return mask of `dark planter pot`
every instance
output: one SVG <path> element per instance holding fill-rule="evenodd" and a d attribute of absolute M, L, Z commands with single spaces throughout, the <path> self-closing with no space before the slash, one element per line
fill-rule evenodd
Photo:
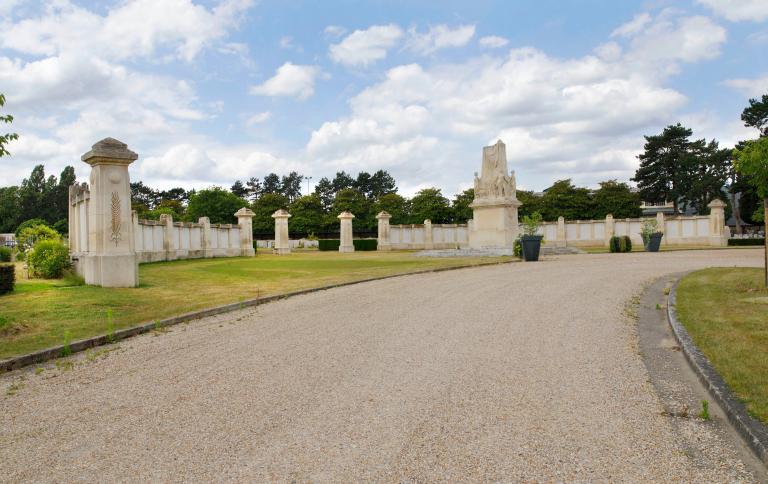
<path fill-rule="evenodd" d="M 538 235 L 523 235 L 521 238 L 521 243 L 522 247 L 523 257 L 526 262 L 531 261 L 538 261 L 540 252 L 541 242 L 544 236 Z"/>
<path fill-rule="evenodd" d="M 660 248 L 661 240 L 663 236 L 663 233 L 654 233 L 649 236 L 647 245 L 646 246 L 646 250 L 649 252 L 658 252 Z"/>

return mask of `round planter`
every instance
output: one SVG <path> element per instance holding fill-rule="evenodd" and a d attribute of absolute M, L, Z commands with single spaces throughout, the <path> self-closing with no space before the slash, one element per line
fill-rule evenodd
<path fill-rule="evenodd" d="M 524 235 L 521 237 L 521 241 L 523 257 L 526 262 L 531 261 L 538 261 L 541 247 L 541 242 L 544 236 L 538 235 Z"/>
<path fill-rule="evenodd" d="M 664 233 L 654 233 L 649 236 L 647 245 L 646 250 L 650 252 L 658 252 L 660 248 L 661 241 Z"/>

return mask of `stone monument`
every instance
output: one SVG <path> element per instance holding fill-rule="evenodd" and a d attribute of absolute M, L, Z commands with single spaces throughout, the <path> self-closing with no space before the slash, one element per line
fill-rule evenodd
<path fill-rule="evenodd" d="M 516 197 L 516 183 L 514 171 L 508 173 L 505 144 L 499 139 L 495 145 L 483 147 L 481 171 L 480 176 L 475 173 L 474 184 L 475 198 L 470 206 L 473 210 L 473 220 L 470 225 L 469 240 L 470 249 L 481 250 L 491 250 L 505 254 L 512 254 L 514 242 L 519 233 L 518 208 L 521 204 Z"/>
<path fill-rule="evenodd" d="M 338 217 L 340 220 L 340 241 L 339 252 L 345 253 L 355 251 L 353 241 L 353 230 L 352 221 L 355 217 L 350 211 L 343 211 Z"/>
<path fill-rule="evenodd" d="M 79 269 L 85 280 L 86 284 L 107 287 L 138 287 L 138 260 L 134 247 L 134 238 L 131 214 L 131 194 L 128 167 L 139 156 L 127 148 L 126 144 L 112 138 L 106 138 L 93 145 L 92 150 L 84 154 L 81 159 L 92 167 L 90 178 L 90 200 L 88 206 L 88 253 L 82 256 L 78 262 Z"/>
<path fill-rule="evenodd" d="M 284 209 L 280 209 L 271 214 L 275 221 L 275 241 L 273 251 L 274 254 L 279 255 L 285 255 L 290 254 L 288 219 L 292 216 Z"/>

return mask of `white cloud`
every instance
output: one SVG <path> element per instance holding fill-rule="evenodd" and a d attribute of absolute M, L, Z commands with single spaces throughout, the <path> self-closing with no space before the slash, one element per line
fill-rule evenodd
<path fill-rule="evenodd" d="M 392 48 L 403 35 L 402 29 L 394 24 L 372 26 L 365 30 L 357 30 L 346 37 L 338 44 L 332 44 L 329 49 L 330 58 L 335 62 L 351 66 L 367 66 L 386 57 L 388 49 Z"/>
<path fill-rule="evenodd" d="M 731 21 L 747 21 L 760 22 L 768 19 L 768 3 L 764 0 L 697 0 L 697 3 L 701 4 L 709 8 L 719 15 Z"/>
<path fill-rule="evenodd" d="M 738 90 L 748 96 L 759 96 L 768 92 L 768 73 L 760 77 L 751 79 L 745 78 L 724 80 L 724 84 L 730 87 Z"/>
<path fill-rule="evenodd" d="M 460 47 L 466 45 L 475 34 L 475 25 L 463 25 L 452 29 L 444 24 L 435 26 L 431 26 L 427 32 L 423 33 L 419 33 L 413 28 L 409 30 L 409 39 L 407 43 L 408 48 L 420 54 L 426 55 L 434 52 L 440 49 L 452 47 Z"/>
<path fill-rule="evenodd" d="M 271 118 L 271 113 L 268 111 L 257 113 L 249 117 L 246 122 L 247 125 L 250 126 L 263 123 Z"/>
<path fill-rule="evenodd" d="M 334 25 L 329 25 L 324 29 L 324 33 L 328 36 L 338 38 L 345 34 L 348 30 L 343 27 Z"/>
<path fill-rule="evenodd" d="M 252 87 L 250 92 L 255 95 L 295 97 L 302 100 L 311 97 L 314 93 L 314 84 L 320 70 L 317 66 L 305 65 L 297 65 L 287 62 L 279 68 L 274 76 L 263 83 Z"/>
<path fill-rule="evenodd" d="M 479 39 L 479 44 L 484 47 L 491 48 L 498 48 L 506 46 L 509 42 L 509 40 L 503 37 L 497 36 L 486 36 Z"/>
<path fill-rule="evenodd" d="M 639 13 L 632 20 L 620 26 L 611 33 L 611 37 L 626 37 L 634 35 L 643 30 L 643 29 L 651 20 L 651 16 L 647 13 Z"/>

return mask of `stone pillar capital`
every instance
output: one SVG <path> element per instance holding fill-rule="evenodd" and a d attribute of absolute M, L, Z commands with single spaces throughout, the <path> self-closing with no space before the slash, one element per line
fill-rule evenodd
<path fill-rule="evenodd" d="M 339 214 L 337 218 L 342 219 L 340 220 L 348 219 L 350 220 L 355 218 L 355 217 L 351 212 L 347 210 Z"/>
<path fill-rule="evenodd" d="M 392 218 L 392 217 L 389 213 L 385 211 L 382 211 L 377 214 L 376 218 L 380 220 L 388 220 Z"/>
<path fill-rule="evenodd" d="M 91 150 L 81 156 L 81 160 L 92 166 L 103 164 L 129 165 L 138 158 L 138 154 L 128 149 L 126 144 L 119 141 L 113 138 L 106 138 L 93 145 Z"/>
<path fill-rule="evenodd" d="M 284 218 L 286 219 L 291 217 L 292 216 L 287 210 L 283 209 L 279 209 L 272 214 L 271 217 L 275 219 L 280 219 Z"/>
<path fill-rule="evenodd" d="M 239 219 L 246 218 L 253 218 L 256 214 L 251 210 L 246 207 L 243 207 L 237 211 L 237 212 L 233 215 Z"/>

